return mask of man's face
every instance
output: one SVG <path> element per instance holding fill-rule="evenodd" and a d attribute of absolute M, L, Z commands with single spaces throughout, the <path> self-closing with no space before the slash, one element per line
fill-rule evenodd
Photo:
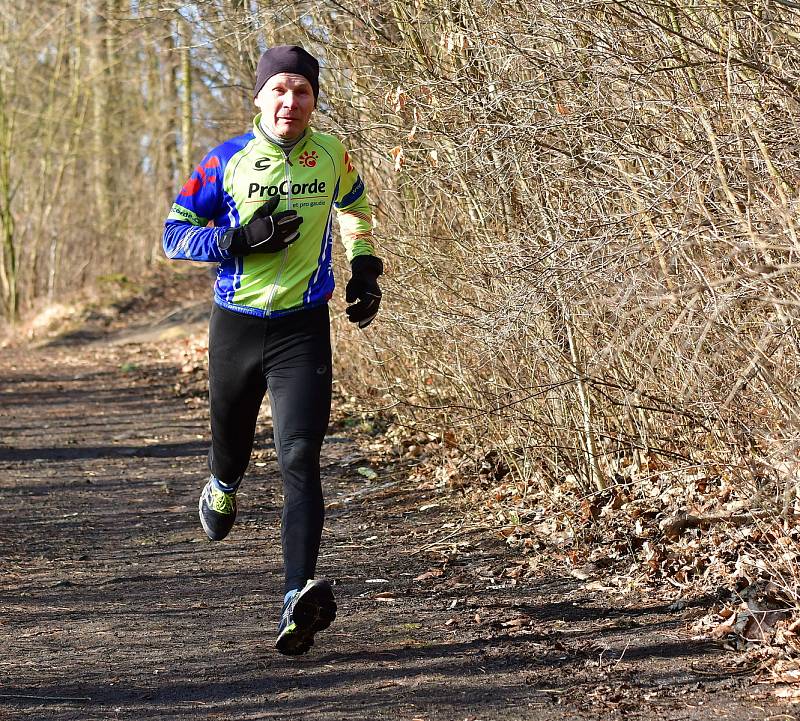
<path fill-rule="evenodd" d="M 310 117 L 315 107 L 315 100 L 312 86 L 304 76 L 288 73 L 280 73 L 269 78 L 256 97 L 254 103 L 262 111 L 262 119 L 269 131 L 280 139 L 292 140 L 300 136 L 309 124 Z"/>

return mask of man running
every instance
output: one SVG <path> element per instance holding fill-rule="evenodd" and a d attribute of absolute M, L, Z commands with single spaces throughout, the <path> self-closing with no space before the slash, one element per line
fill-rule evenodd
<path fill-rule="evenodd" d="M 258 64 L 253 101 L 260 110 L 249 133 L 228 140 L 209 152 L 182 188 L 165 223 L 162 246 L 170 259 L 219 262 L 209 329 L 210 477 L 199 498 L 201 526 L 212 541 L 224 540 L 232 528 L 237 512 L 236 494 L 250 459 L 258 413 L 265 393 L 270 396 L 275 444 L 284 490 L 281 536 L 285 575 L 285 593 L 276 646 L 285 655 L 303 654 L 313 645 L 314 634 L 330 626 L 337 610 L 330 582 L 314 579 L 324 517 L 319 458 L 330 415 L 332 374 L 328 302 L 335 287 L 332 266 L 332 216 L 335 209 L 352 276 L 346 286 L 347 317 L 364 329 L 377 314 L 382 296 L 377 280 L 384 270 L 373 244 L 371 211 L 362 181 L 341 141 L 314 130 L 309 124 L 319 93 L 319 62 L 299 46 L 277 46 L 265 51 Z"/>

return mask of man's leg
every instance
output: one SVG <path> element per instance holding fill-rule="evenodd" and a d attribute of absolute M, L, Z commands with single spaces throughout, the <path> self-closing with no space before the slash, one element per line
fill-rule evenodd
<path fill-rule="evenodd" d="M 282 654 L 293 655 L 306 653 L 314 643 L 314 635 L 328 627 L 335 618 L 337 609 L 330 582 L 323 580 L 313 580 L 319 549 L 324 516 L 324 508 L 320 477 L 320 450 L 329 420 L 331 399 L 331 354 L 328 309 L 324 307 L 295 313 L 271 323 L 269 341 L 268 386 L 272 403 L 274 435 L 284 487 L 284 503 L 281 532 L 285 570 L 285 595 L 276 644 Z"/>
<path fill-rule="evenodd" d="M 324 519 L 324 508 L 320 477 L 320 451 L 329 420 L 332 382 L 329 319 L 327 305 L 276 319 L 270 322 L 267 379 L 272 406 L 274 436 L 283 483 L 284 499 L 281 534 L 285 571 L 285 592 L 301 588 L 314 576 Z"/>
<path fill-rule="evenodd" d="M 208 456 L 212 477 L 201 494 L 199 509 L 201 524 L 211 540 L 222 540 L 230 531 L 236 516 L 236 491 L 250 459 L 258 413 L 266 388 L 262 365 L 262 353 L 265 327 L 264 320 L 225 310 L 215 305 L 212 311 L 209 333 L 209 394 L 212 440 Z"/>
<path fill-rule="evenodd" d="M 215 305 L 212 312 L 209 334 L 209 398 L 212 442 L 209 454 L 209 465 L 213 476 L 227 484 L 236 484 L 246 470 L 252 449 L 258 412 L 266 390 L 266 384 L 262 367 L 262 351 L 264 339 L 264 320 L 226 310 Z"/>

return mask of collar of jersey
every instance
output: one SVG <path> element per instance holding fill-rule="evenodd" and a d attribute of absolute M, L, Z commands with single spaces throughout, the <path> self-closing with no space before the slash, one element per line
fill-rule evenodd
<path fill-rule="evenodd" d="M 259 144 L 259 148 L 263 148 L 269 156 L 284 159 L 285 155 L 283 149 L 270 140 L 264 133 L 260 126 L 261 112 L 254 117 L 253 126 L 253 133 Z M 300 153 L 314 133 L 314 129 L 309 125 L 304 138 L 293 147 L 289 155 L 290 159 Z"/>

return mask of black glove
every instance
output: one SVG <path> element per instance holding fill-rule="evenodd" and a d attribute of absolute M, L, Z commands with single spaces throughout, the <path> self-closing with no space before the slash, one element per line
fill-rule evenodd
<path fill-rule="evenodd" d="M 379 258 L 369 255 L 362 255 L 354 257 L 351 263 L 352 276 L 346 287 L 346 302 L 351 303 L 358 302 L 345 308 L 350 321 L 358 324 L 359 328 L 365 328 L 370 324 L 377 314 L 380 305 L 382 294 L 376 279 L 383 273 L 383 263 Z"/>
<path fill-rule="evenodd" d="M 248 223 L 227 231 L 220 245 L 221 249 L 228 249 L 233 256 L 244 255 L 252 253 L 272 253 L 280 251 L 296 240 L 299 236 L 298 229 L 303 220 L 294 210 L 286 210 L 273 215 L 279 201 L 278 196 L 273 196 L 256 211 Z"/>

